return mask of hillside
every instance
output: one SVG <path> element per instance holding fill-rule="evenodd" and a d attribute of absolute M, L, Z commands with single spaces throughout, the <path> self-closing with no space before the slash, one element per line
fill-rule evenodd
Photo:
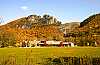
<path fill-rule="evenodd" d="M 82 22 L 80 23 L 80 27 L 88 26 L 91 27 L 96 27 L 100 26 L 100 14 L 94 14 L 96 15 L 91 15 L 90 17 L 86 19 Z"/>
<path fill-rule="evenodd" d="M 0 44 L 6 46 L 13 44 L 22 42 L 24 40 L 32 41 L 35 40 L 45 40 L 43 39 L 48 40 L 63 40 L 63 31 L 62 33 L 59 29 L 59 25 L 60 27 L 61 22 L 57 21 L 57 19 L 53 17 L 48 15 L 44 15 L 43 17 L 35 15 L 30 15 L 30 16 L 22 18 L 19 19 L 11 22 L 7 24 L 0 26 L 0 39 L 1 37 L 0 42 Z M 13 40 L 15 41 L 10 41 Z"/>
<path fill-rule="evenodd" d="M 70 22 L 72 23 L 67 23 L 63 24 L 60 26 L 63 32 L 65 32 L 66 29 L 66 33 L 75 32 L 77 28 L 78 29 L 80 25 L 80 22 Z"/>
<path fill-rule="evenodd" d="M 94 15 L 93 15 L 88 18 L 82 22 L 80 24 L 80 28 L 84 29 L 89 32 L 96 34 L 98 34 L 99 36 L 100 30 L 100 14 L 96 14 Z"/>
<path fill-rule="evenodd" d="M 61 22 L 57 20 L 57 19 L 52 16 L 48 15 L 39 16 L 35 15 L 29 15 L 28 17 L 24 17 L 14 21 L 12 21 L 7 24 L 0 26 L 0 46 L 4 45 L 2 46 L 6 47 L 5 46 L 15 45 L 17 42 L 18 44 L 24 40 L 32 41 L 35 40 L 58 40 L 62 41 L 73 42 L 78 45 L 81 46 L 95 46 L 95 41 L 100 47 L 100 40 L 99 42 L 100 38 L 100 14 L 96 14 L 94 15 L 93 15 L 86 19 L 82 22 L 81 23 L 77 22 L 76 22 L 61 24 Z"/>
<path fill-rule="evenodd" d="M 85 35 L 88 35 L 88 39 L 89 38 L 93 40 L 97 41 L 97 42 L 100 46 L 100 40 L 99 42 L 100 38 L 100 14 L 97 14 L 93 15 L 86 19 L 82 22 L 80 24 L 80 30 L 81 32 L 85 32 Z"/>

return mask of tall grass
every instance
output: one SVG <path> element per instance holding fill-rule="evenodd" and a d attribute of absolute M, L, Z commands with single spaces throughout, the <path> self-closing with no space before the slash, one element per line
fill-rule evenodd
<path fill-rule="evenodd" d="M 9 56 L 2 56 L 4 57 L 0 58 L 1 60 L 0 61 L 0 65 L 17 65 L 16 62 L 16 56 L 15 55 L 11 55 Z"/>
<path fill-rule="evenodd" d="M 26 55 L 24 58 L 24 62 L 21 62 L 21 64 L 18 64 L 16 61 L 16 56 L 13 55 L 9 56 L 3 57 L 1 61 L 0 59 L 0 65 L 100 65 L 100 57 L 93 57 L 89 56 L 75 57 L 47 57 L 49 58 L 45 57 L 47 58 L 43 57 L 40 63 L 40 60 L 39 62 L 38 59 L 40 59 L 42 58 L 37 58 L 37 59 L 30 56 L 32 55 L 29 53 L 27 54 Z M 34 60 L 36 60 L 38 61 L 37 62 L 34 62 Z"/>
<path fill-rule="evenodd" d="M 52 58 L 48 58 L 48 61 L 43 63 L 45 64 L 43 65 L 100 65 L 100 57 L 92 57 L 84 56 L 82 57 L 60 57 Z"/>

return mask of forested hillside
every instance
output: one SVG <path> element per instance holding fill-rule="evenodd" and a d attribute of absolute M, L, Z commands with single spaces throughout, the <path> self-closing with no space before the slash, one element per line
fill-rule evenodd
<path fill-rule="evenodd" d="M 14 44 L 22 42 L 23 40 L 27 40 L 31 41 L 36 40 L 64 40 L 63 37 L 63 31 L 62 33 L 59 29 L 59 25 L 60 27 L 61 22 L 57 21 L 57 19 L 53 17 L 48 15 L 44 15 L 43 17 L 35 15 L 31 15 L 27 17 L 26 17 L 16 20 L 4 25 L 0 26 L 0 39 L 1 37 L 0 42 L 1 46 L 9 46 L 13 44 L 14 46 Z"/>
<path fill-rule="evenodd" d="M 76 22 L 70 23 L 61 24 L 61 22 L 57 20 L 57 19 L 52 16 L 48 15 L 39 16 L 37 15 L 30 15 L 26 17 L 24 17 L 14 21 L 12 21 L 7 24 L 0 26 L 0 46 L 4 47 L 7 46 L 13 46 L 17 43 L 19 43 L 23 41 L 24 40 L 33 40 L 31 41 L 36 40 L 58 40 L 62 41 L 73 42 L 78 45 L 81 46 L 95 46 L 95 42 L 97 42 L 98 46 L 100 45 L 99 41 L 100 39 L 100 14 L 97 14 L 93 15 L 86 19 L 82 22 L 80 23 Z"/>
<path fill-rule="evenodd" d="M 86 19 L 82 22 L 80 24 L 80 31 L 84 32 L 84 33 L 86 37 L 86 39 L 97 41 L 97 42 L 100 46 L 100 40 L 99 42 L 100 38 L 100 14 L 96 14 L 94 15 L 93 15 Z"/>

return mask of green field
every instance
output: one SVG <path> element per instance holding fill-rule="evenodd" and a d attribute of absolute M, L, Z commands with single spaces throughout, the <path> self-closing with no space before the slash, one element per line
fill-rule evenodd
<path fill-rule="evenodd" d="M 39 63 L 37 62 L 42 62 L 43 60 L 43 58 L 58 57 L 73 56 L 71 57 L 75 56 L 79 57 L 80 56 L 100 56 L 100 48 L 98 47 L 77 47 L 73 48 L 0 48 L 0 62 L 1 62 L 10 58 L 12 59 L 10 60 L 13 60 L 17 62 L 17 64 L 21 65 L 22 64 L 25 62 L 31 61 L 29 62 L 34 62 L 34 64 Z"/>

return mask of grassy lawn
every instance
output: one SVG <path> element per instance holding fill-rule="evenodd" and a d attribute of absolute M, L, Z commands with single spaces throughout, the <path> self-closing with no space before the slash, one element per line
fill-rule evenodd
<path fill-rule="evenodd" d="M 5 59 L 6 57 L 6 59 L 12 57 L 14 58 L 12 59 L 16 59 L 16 62 L 19 63 L 19 64 L 27 61 L 26 59 L 29 59 L 34 58 L 30 61 L 34 62 L 34 64 L 38 62 L 42 62 L 40 61 L 44 59 L 42 58 L 53 57 L 58 57 L 73 56 L 86 56 L 84 55 L 91 56 L 100 56 L 100 48 L 98 47 L 75 47 L 73 48 L 0 48 L 0 59 L 1 61 Z"/>

